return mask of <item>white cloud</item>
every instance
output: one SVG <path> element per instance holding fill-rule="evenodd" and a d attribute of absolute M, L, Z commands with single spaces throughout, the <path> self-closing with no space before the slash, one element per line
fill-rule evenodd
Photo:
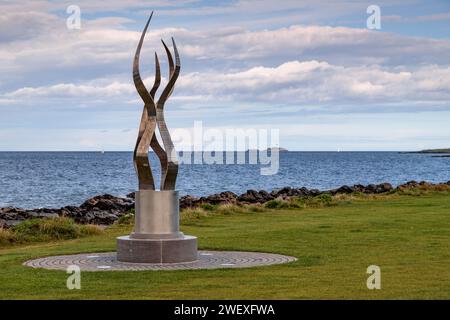
<path fill-rule="evenodd" d="M 340 112 L 365 112 L 369 111 L 380 112 L 385 105 L 391 111 L 396 104 L 407 105 L 416 110 L 429 110 L 435 107 L 450 108 L 450 67 L 442 67 L 435 65 L 423 66 L 417 69 L 397 68 L 390 69 L 378 66 L 346 67 L 331 64 L 327 62 L 311 60 L 313 61 L 290 61 L 275 67 L 260 66 L 240 71 L 224 73 L 212 72 L 199 72 L 189 73 L 181 76 L 174 95 L 171 101 L 176 105 L 186 104 L 199 106 L 204 105 L 231 103 L 235 105 L 258 103 L 260 110 L 269 108 L 273 112 L 292 112 L 306 106 L 312 107 L 317 106 L 316 110 L 339 112 L 339 106 L 346 105 L 351 108 L 345 108 Z M 127 82 L 114 81 L 109 83 L 104 79 L 83 84 L 64 83 L 48 86 L 23 88 L 1 95 L 0 99 L 44 104 L 55 100 L 59 102 L 63 100 L 70 104 L 94 105 L 99 102 L 121 104 L 140 103 L 131 80 Z M 149 85 L 152 79 L 148 78 L 144 81 Z M 293 109 L 287 106 L 298 106 Z M 274 111 L 274 105 L 278 105 Z"/>
<path fill-rule="evenodd" d="M 66 84 L 66 83 L 54 85 L 46 87 L 39 87 L 35 88 L 27 87 L 19 89 L 5 95 L 9 97 L 27 99 L 43 97 L 49 98 L 56 97 L 70 99 L 74 97 L 83 97 L 88 98 L 101 97 L 110 98 L 116 96 L 120 96 L 131 93 L 133 91 L 133 87 L 129 84 L 114 82 L 105 86 L 85 85 Z"/>
<path fill-rule="evenodd" d="M 108 0 L 105 4 L 105 0 L 78 0 L 73 2 L 63 1 L 33 0 L 3 0 L 0 4 L 0 9 L 4 12 L 37 11 L 44 12 L 65 11 L 68 6 L 74 4 L 79 6 L 82 10 L 82 12 L 87 12 L 91 13 L 98 12 L 112 12 L 127 9 L 135 9 L 137 8 L 146 9 L 150 7 L 155 8 L 174 7 L 183 6 L 192 3 L 198 2 L 200 0 L 125 0 Z"/>
<path fill-rule="evenodd" d="M 158 51 L 161 57 L 165 55 L 159 39 L 169 39 L 172 35 L 176 38 L 182 58 L 183 66 L 194 66 L 200 69 L 215 68 L 239 69 L 246 66 L 267 65 L 274 65 L 293 60 L 321 60 L 345 66 L 368 64 L 397 65 L 415 65 L 422 63 L 450 64 L 450 40 L 441 40 L 409 37 L 361 29 L 339 27 L 295 25 L 273 30 L 258 30 L 250 31 L 236 27 L 231 27 L 202 31 L 189 30 L 184 28 L 174 28 L 150 29 L 143 50 L 143 57 L 151 56 L 154 50 Z M 92 70 L 101 70 L 104 76 L 109 76 L 129 70 L 132 58 L 140 32 L 127 30 L 124 25 L 131 20 L 118 17 L 103 18 L 85 21 L 81 30 L 66 30 L 64 19 L 53 15 L 33 12 L 4 14 L 0 21 L 0 40 L 6 41 L 0 48 L 0 81 L 5 80 L 12 75 L 16 80 L 29 75 L 57 73 L 63 82 L 72 82 L 74 77 L 86 78 Z"/>
<path fill-rule="evenodd" d="M 218 99 L 241 101 L 258 101 L 268 103 L 281 103 L 291 105 L 330 103 L 334 101 L 350 103 L 354 100 L 380 104 L 387 104 L 398 101 L 439 101 L 450 102 L 450 67 L 425 66 L 415 70 L 395 70 L 385 69 L 378 66 L 350 67 L 339 66 L 313 60 L 314 61 L 293 61 L 284 63 L 274 68 L 266 67 L 257 67 L 239 72 L 222 74 L 212 73 L 192 73 L 182 77 L 179 86 L 180 91 L 195 94 L 207 93 L 214 96 Z"/>

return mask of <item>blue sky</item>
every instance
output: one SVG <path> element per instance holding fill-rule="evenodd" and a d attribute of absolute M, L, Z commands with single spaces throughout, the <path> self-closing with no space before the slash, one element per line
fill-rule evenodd
<path fill-rule="evenodd" d="M 194 121 L 202 121 L 205 128 L 272 128 L 280 130 L 280 145 L 292 150 L 409 150 L 450 146 L 450 1 L 316 1 L 278 0 L 202 1 L 193 0 L 67 1 L 0 1 L 0 150 L 133 150 L 142 104 L 132 84 L 131 69 L 132 59 L 140 33 L 151 10 L 156 11 L 141 56 L 141 73 L 150 87 L 153 74 L 153 51 L 157 51 L 162 59 L 162 74 L 167 79 L 167 66 L 159 39 L 176 38 L 182 61 L 181 75 L 173 94 L 166 106 L 166 118 L 170 129 L 192 128 Z M 81 10 L 81 30 L 71 30 L 66 28 L 66 7 L 77 4 Z M 373 4 L 381 8 L 381 30 L 370 30 L 366 28 L 367 7 Z"/>

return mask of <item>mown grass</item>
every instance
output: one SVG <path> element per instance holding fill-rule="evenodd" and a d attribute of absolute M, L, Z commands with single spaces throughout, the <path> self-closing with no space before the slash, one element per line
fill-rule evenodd
<path fill-rule="evenodd" d="M 175 299 L 179 298 L 196 299 L 377 299 L 385 298 L 442 299 L 450 298 L 450 206 L 450 191 L 421 190 L 392 193 L 388 195 L 360 195 L 356 194 L 306 199 L 293 199 L 274 209 L 263 206 L 226 206 L 186 210 L 182 212 L 182 231 L 199 237 L 200 249 L 274 252 L 298 257 L 298 261 L 290 264 L 244 269 L 202 270 L 155 272 L 82 272 L 81 290 L 67 290 L 66 285 L 67 274 L 63 272 L 29 268 L 22 265 L 25 260 L 42 256 L 88 252 L 115 251 L 115 236 L 127 234 L 131 231 L 130 217 L 127 223 L 117 224 L 98 235 L 69 240 L 50 241 L 33 244 L 11 245 L 0 249 L 0 298 L 21 299 Z M 367 290 L 367 267 L 373 264 L 380 266 L 382 290 Z"/>

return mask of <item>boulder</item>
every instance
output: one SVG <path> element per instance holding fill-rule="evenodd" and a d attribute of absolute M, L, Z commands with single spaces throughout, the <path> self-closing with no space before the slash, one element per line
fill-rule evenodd
<path fill-rule="evenodd" d="M 20 219 L 20 215 L 18 214 L 21 214 L 25 212 L 24 210 L 11 207 L 7 207 L 5 208 L 0 208 L 0 219 L 7 220 L 5 221 L 11 220 Z"/>
<path fill-rule="evenodd" d="M 420 184 L 416 181 L 412 180 L 413 181 L 409 181 L 404 184 L 399 185 L 398 187 L 399 189 L 406 188 L 406 189 L 418 187 L 419 185 Z"/>
<path fill-rule="evenodd" d="M 374 184 L 370 184 L 366 186 L 364 190 L 364 194 L 365 193 L 369 194 L 376 193 L 376 185 Z"/>
<path fill-rule="evenodd" d="M 316 189 L 312 189 L 310 190 L 309 191 L 309 196 L 317 196 L 323 193 L 324 192 L 319 191 L 321 190 Z"/>
<path fill-rule="evenodd" d="M 354 192 L 354 190 L 353 188 L 346 185 L 339 187 L 338 189 L 332 190 L 331 194 L 349 194 Z"/>
<path fill-rule="evenodd" d="M 389 192 L 393 190 L 393 186 L 389 183 L 381 183 L 383 184 L 378 184 L 376 188 L 376 193 L 384 193 Z"/>
<path fill-rule="evenodd" d="M 260 190 L 259 193 L 260 197 L 262 198 L 263 202 L 266 202 L 274 199 L 274 197 L 268 192 L 264 190 Z"/>
<path fill-rule="evenodd" d="M 108 194 L 103 194 L 105 195 L 96 196 L 85 201 L 80 207 L 80 208 L 88 210 L 98 209 L 101 210 L 123 210 L 128 211 L 134 207 L 134 201 L 129 198 L 122 198 L 113 196 Z"/>
<path fill-rule="evenodd" d="M 26 219 L 39 218 L 56 218 L 59 216 L 58 213 L 53 212 L 41 211 L 35 210 L 37 211 L 26 211 L 27 215 Z"/>
<path fill-rule="evenodd" d="M 309 190 L 307 188 L 303 187 L 298 189 L 297 190 L 298 196 L 308 196 L 309 194 Z"/>
<path fill-rule="evenodd" d="M 196 206 L 198 204 L 199 198 L 189 195 L 185 195 L 180 198 L 180 209 L 188 208 Z"/>
<path fill-rule="evenodd" d="M 224 192 L 223 192 L 205 197 L 201 197 L 198 202 L 201 203 L 206 203 L 214 205 L 228 204 L 232 204 L 236 203 L 237 197 L 237 195 L 232 192 L 228 191 Z"/>
<path fill-rule="evenodd" d="M 264 200 L 262 196 L 260 195 L 258 191 L 254 190 L 247 190 L 246 193 L 240 195 L 237 199 L 239 202 L 248 203 L 260 203 L 264 202 Z"/>
<path fill-rule="evenodd" d="M 2 227 L 6 229 L 10 228 L 24 221 L 25 220 L 1 220 L 0 224 L 2 224 Z"/>
<path fill-rule="evenodd" d="M 359 192 L 363 193 L 365 192 L 365 188 L 367 188 L 363 185 L 361 184 L 357 184 L 352 187 L 352 188 L 354 192 Z"/>

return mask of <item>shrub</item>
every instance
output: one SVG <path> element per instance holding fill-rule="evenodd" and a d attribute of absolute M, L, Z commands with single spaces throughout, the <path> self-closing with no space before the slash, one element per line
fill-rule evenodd
<path fill-rule="evenodd" d="M 81 231 L 81 236 L 85 236 L 98 235 L 103 233 L 103 228 L 97 225 L 89 224 L 85 225 L 77 225 L 80 227 Z"/>
<path fill-rule="evenodd" d="M 133 212 L 129 212 L 122 216 L 117 220 L 117 223 L 123 225 L 130 225 L 134 224 L 134 216 L 135 218 L 134 210 Z"/>
<path fill-rule="evenodd" d="M 320 205 L 321 204 L 328 206 L 332 204 L 333 200 L 332 196 L 329 194 L 323 193 L 313 198 L 314 202 L 315 202 Z"/>
<path fill-rule="evenodd" d="M 59 240 L 72 239 L 90 235 L 94 235 L 102 233 L 102 229 L 100 227 L 93 225 L 80 225 L 75 223 L 72 219 L 65 217 L 60 217 L 52 219 L 35 219 L 27 220 L 13 227 L 12 230 L 18 242 L 33 242 L 40 241 Z"/>
<path fill-rule="evenodd" d="M 3 245 L 12 243 L 16 240 L 15 237 L 14 233 L 12 231 L 8 229 L 0 228 L 0 245 Z"/>
<path fill-rule="evenodd" d="M 208 214 L 206 211 L 200 208 L 189 208 L 182 210 L 182 211 L 180 215 L 181 216 L 181 220 L 185 221 L 186 220 L 199 219 L 199 218 L 207 216 Z"/>
<path fill-rule="evenodd" d="M 208 203 L 201 203 L 199 207 L 204 210 L 209 211 L 214 211 L 215 208 L 216 210 L 216 206 L 213 205 Z"/>
<path fill-rule="evenodd" d="M 306 197 L 294 197 L 290 200 L 289 205 L 290 208 L 307 208 L 309 207 L 314 208 L 334 205 L 336 203 L 336 199 L 332 196 L 329 194 L 324 194 L 326 193 L 313 197 L 310 196 Z M 343 196 L 339 195 L 341 198 L 345 196 Z M 345 195 L 346 198 L 349 195 Z"/>
<path fill-rule="evenodd" d="M 253 212 L 264 212 L 265 210 L 265 209 L 262 205 L 258 204 L 254 204 L 252 205 L 247 205 L 245 208 L 248 210 L 246 211 Z"/>
<path fill-rule="evenodd" d="M 233 204 L 225 204 L 217 207 L 216 211 L 218 214 L 222 214 L 226 215 L 229 214 L 247 212 L 246 207 L 241 206 Z"/>
<path fill-rule="evenodd" d="M 275 209 L 288 208 L 290 204 L 283 200 L 275 199 L 269 201 L 264 204 L 266 208 L 273 209 Z"/>

